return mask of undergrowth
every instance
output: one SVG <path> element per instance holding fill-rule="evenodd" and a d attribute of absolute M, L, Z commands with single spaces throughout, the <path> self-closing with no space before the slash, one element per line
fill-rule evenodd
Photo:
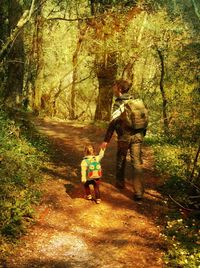
<path fill-rule="evenodd" d="M 36 131 L 30 121 L 26 118 L 26 114 L 19 111 L 15 113 L 9 113 L 0 110 L 0 179 L 0 190 L 1 194 L 0 205 L 0 250 L 4 255 L 9 249 L 9 244 L 15 242 L 18 237 L 25 232 L 27 228 L 34 220 L 35 215 L 33 207 L 39 202 L 41 194 L 39 184 L 42 182 L 41 169 L 43 162 L 47 160 L 46 151 L 48 150 L 47 141 L 40 135 Z"/>
<path fill-rule="evenodd" d="M 185 141 L 173 142 L 173 143 L 168 139 L 156 136 L 149 136 L 146 140 L 148 144 L 149 144 L 153 147 L 155 155 L 155 163 L 157 171 L 159 172 L 163 179 L 163 185 L 160 190 L 168 197 L 168 202 L 173 212 L 166 216 L 166 226 L 162 234 L 168 245 L 168 249 L 164 257 L 166 265 L 166 267 L 181 268 L 194 268 L 199 267 L 200 259 L 200 235 L 198 227 L 200 216 L 200 191 L 199 174 L 200 166 L 199 162 L 195 163 L 195 157 L 198 150 L 197 144 Z"/>

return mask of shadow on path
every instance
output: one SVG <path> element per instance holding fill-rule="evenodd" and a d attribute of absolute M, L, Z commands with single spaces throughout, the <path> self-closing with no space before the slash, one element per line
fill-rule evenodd
<path fill-rule="evenodd" d="M 74 125 L 62 122 L 48 121 L 38 121 L 37 125 L 41 132 L 48 136 L 52 143 L 53 158 L 50 164 L 42 170 L 47 179 L 43 185 L 44 195 L 41 204 L 37 207 L 38 219 L 32 230 L 22 238 L 21 244 L 7 261 L 7 268 L 30 268 L 34 267 L 57 268 L 94 268 L 163 268 L 162 256 L 165 249 L 165 245 L 160 236 L 160 228 L 157 224 L 163 216 L 165 209 L 162 197 L 156 189 L 160 179 L 154 175 L 153 160 L 151 149 L 146 147 L 144 151 L 144 163 L 146 187 L 146 192 L 142 201 L 138 202 L 133 201 L 133 191 L 131 181 L 131 171 L 130 164 L 127 165 L 126 179 L 127 177 L 126 189 L 120 191 L 114 187 L 115 179 L 115 162 L 116 146 L 114 138 L 109 146 L 102 161 L 102 165 L 104 173 L 100 187 L 102 199 L 102 203 L 98 205 L 91 201 L 85 200 L 83 187 L 80 181 L 80 165 L 83 155 L 83 150 L 85 143 L 92 143 L 98 148 L 103 139 L 105 131 L 94 126 Z"/>

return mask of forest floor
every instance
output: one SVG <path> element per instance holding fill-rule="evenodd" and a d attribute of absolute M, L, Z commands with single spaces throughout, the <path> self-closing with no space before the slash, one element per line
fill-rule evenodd
<path fill-rule="evenodd" d="M 102 200 L 101 204 L 97 204 L 93 201 L 89 201 L 84 198 L 83 186 L 80 181 L 80 165 L 83 155 L 83 148 L 85 143 L 90 142 L 98 148 L 104 138 L 105 130 L 92 125 L 88 126 L 50 120 L 45 119 L 36 122 L 39 130 L 47 136 L 52 142 L 54 150 L 54 156 L 49 164 L 42 169 L 46 180 L 41 186 L 44 192 L 41 204 L 36 207 L 37 219 L 35 223 L 21 239 L 5 263 L 6 268 L 31 268 L 35 267 L 50 268 L 141 268 L 160 268 L 165 266 L 162 259 L 166 246 L 160 235 L 162 229 L 163 219 L 167 211 L 166 202 L 157 189 L 162 182 L 154 169 L 154 163 L 152 149 L 146 146 L 143 150 L 145 189 L 144 199 L 139 202 L 133 201 L 133 192 L 131 184 L 131 166 L 128 158 L 126 173 L 126 189 L 118 190 L 115 186 L 115 164 L 116 142 L 114 137 L 110 143 L 102 160 L 102 165 L 104 173 L 100 187 Z"/>

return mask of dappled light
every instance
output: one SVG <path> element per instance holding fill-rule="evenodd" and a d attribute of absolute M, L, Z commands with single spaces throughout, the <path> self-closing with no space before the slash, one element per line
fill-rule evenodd
<path fill-rule="evenodd" d="M 37 221 L 29 234 L 21 239 L 26 246 L 23 250 L 23 254 L 16 253 L 10 262 L 10 266 L 14 267 L 30 265 L 43 265 L 55 267 L 55 263 L 62 263 L 63 267 L 84 267 L 84 263 L 90 263 L 91 267 L 132 267 L 133 262 L 135 267 L 162 267 L 162 257 L 165 245 L 160 236 L 161 227 L 159 227 L 159 219 L 166 204 L 156 196 L 161 197 L 156 188 L 156 178 L 148 167 L 152 169 L 152 164 L 149 151 L 145 158 L 147 173 L 145 173 L 145 179 L 148 185 L 147 192 L 142 201 L 138 203 L 133 200 L 133 190 L 131 181 L 127 181 L 127 187 L 123 190 L 118 190 L 114 185 L 114 177 L 115 173 L 114 169 L 115 149 L 113 141 L 106 153 L 102 165 L 104 173 L 100 187 L 102 202 L 98 205 L 92 200 L 85 200 L 83 187 L 80 181 L 80 161 L 83 153 L 80 149 L 83 145 L 83 141 L 81 137 L 86 137 L 98 147 L 98 141 L 100 142 L 103 134 L 103 130 L 98 128 L 82 127 L 78 126 L 74 127 L 67 123 L 57 123 L 41 121 L 36 123 L 39 127 L 41 132 L 48 136 L 52 142 L 53 149 L 55 153 L 56 159 L 48 168 L 44 168 L 43 172 L 47 178 L 44 184 L 44 196 L 38 210 Z M 127 174 L 130 180 L 131 167 L 127 169 Z M 76 134 L 75 143 L 72 142 L 75 132 Z M 149 173 L 151 176 L 149 183 L 148 181 Z M 147 193 L 152 191 L 152 196 Z M 107 177 L 111 173 L 112 177 Z"/>
<path fill-rule="evenodd" d="M 197 268 L 200 262 L 200 235 L 199 230 L 200 208 L 200 66 L 200 0 L 177 1 L 173 0 L 42 0 L 2 0 L 0 6 L 0 193 L 0 267 L 7 268 Z"/>

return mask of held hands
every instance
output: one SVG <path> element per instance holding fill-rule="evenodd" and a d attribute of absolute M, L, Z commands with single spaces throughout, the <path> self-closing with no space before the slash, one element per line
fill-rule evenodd
<path fill-rule="evenodd" d="M 101 149 L 104 150 L 105 150 L 108 144 L 107 142 L 103 142 L 100 146 Z"/>
<path fill-rule="evenodd" d="M 82 177 L 81 180 L 82 183 L 85 183 L 86 181 L 86 177 Z"/>

